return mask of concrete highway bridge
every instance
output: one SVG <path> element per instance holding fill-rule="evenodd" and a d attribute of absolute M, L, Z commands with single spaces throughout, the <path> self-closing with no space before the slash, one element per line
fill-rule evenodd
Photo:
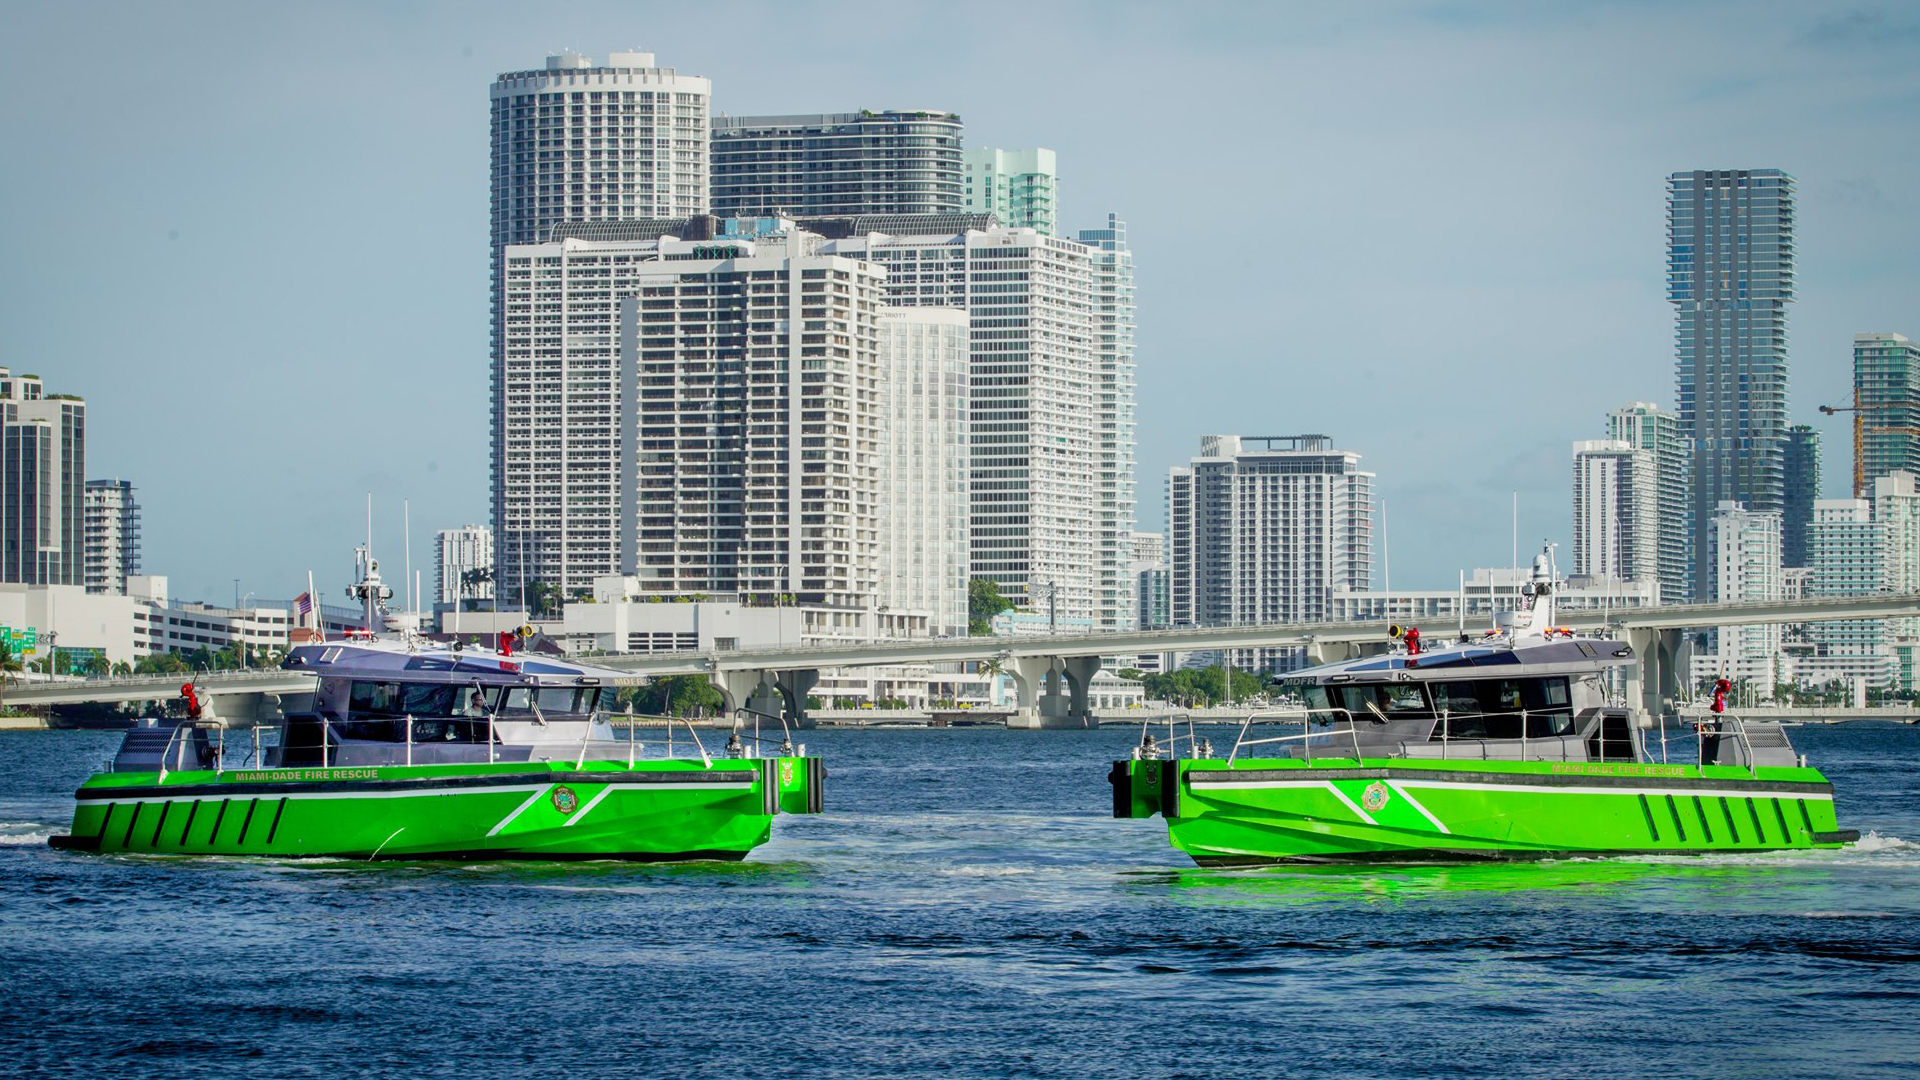
<path fill-rule="evenodd" d="M 1100 634 L 944 638 L 729 651 L 594 655 L 580 659 L 630 673 L 636 682 L 653 675 L 704 674 L 724 693 L 729 710 L 742 706 L 785 715 L 791 724 L 807 725 L 805 701 L 821 669 L 918 663 L 995 662 L 1015 682 L 1016 710 L 1008 725 L 1029 728 L 1091 726 L 1088 688 L 1104 657 L 1203 650 L 1304 647 L 1314 663 L 1343 659 L 1387 645 L 1387 625 L 1381 621 L 1210 627 Z M 1629 670 L 1628 695 L 1644 722 L 1673 712 L 1688 661 L 1687 632 L 1713 627 L 1920 616 L 1920 593 L 1805 600 L 1663 606 L 1566 613 L 1556 622 L 1574 630 L 1609 633 L 1629 643 L 1640 661 Z M 312 691 L 311 675 L 274 671 L 200 673 L 191 679 L 222 716 L 238 719 L 276 716 L 281 697 Z M 4 702 L 21 705 L 136 701 L 177 697 L 185 675 L 22 682 L 5 688 Z M 1445 637 L 1441 628 L 1428 627 L 1430 641 Z"/>

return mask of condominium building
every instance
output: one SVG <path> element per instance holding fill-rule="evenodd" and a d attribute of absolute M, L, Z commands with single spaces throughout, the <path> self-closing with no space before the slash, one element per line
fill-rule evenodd
<path fill-rule="evenodd" d="M 1693 595 L 1691 580 L 1689 505 L 1689 478 L 1691 473 L 1692 443 L 1684 433 L 1678 415 L 1648 402 L 1632 402 L 1608 413 L 1607 439 L 1620 441 L 1652 455 L 1658 481 L 1657 574 L 1662 602 L 1684 602 Z"/>
<path fill-rule="evenodd" d="M 132 483 L 119 479 L 87 480 L 84 486 L 84 519 L 85 539 L 84 570 L 86 591 L 93 594 L 126 595 L 128 577 L 139 574 L 139 514 Z"/>
<path fill-rule="evenodd" d="M 435 538 L 435 604 L 457 607 L 462 601 L 488 601 L 495 597 L 493 576 L 494 542 L 492 530 L 485 526 L 469 524 L 460 528 L 437 531 Z"/>
<path fill-rule="evenodd" d="M 523 530 L 511 536 L 501 525 L 509 512 L 502 501 L 509 486 L 508 423 L 514 407 L 525 407 L 538 395 L 543 417 L 576 412 L 581 394 L 603 401 L 609 407 L 593 426 L 605 432 L 600 448 L 611 452 L 612 400 L 604 376 L 611 372 L 612 341 L 591 347 L 604 352 L 587 379 L 560 355 L 567 348 L 543 341 L 539 366 L 523 355 L 508 364 L 506 283 L 501 260 L 506 246 L 544 243 L 560 222 L 683 218 L 708 211 L 710 81 L 657 65 L 651 52 L 616 52 L 602 65 L 574 52 L 548 56 L 544 68 L 500 74 L 491 86 L 491 514 L 498 543 L 527 539 Z M 560 327 L 557 288 L 539 289 L 543 329 Z M 516 303 L 524 316 L 535 298 L 525 289 Z M 609 297 L 591 301 L 601 315 L 610 315 Z M 562 439 L 578 446 L 586 437 L 570 431 Z M 523 332 L 517 350 L 531 348 Z"/>
<path fill-rule="evenodd" d="M 496 581 L 510 596 L 522 577 L 577 593 L 608 577 L 629 577 L 639 598 L 732 596 L 747 604 L 807 605 L 808 634 L 914 634 L 965 626 L 966 316 L 932 307 L 885 316 L 878 265 L 827 253 L 822 239 L 785 220 L 694 219 L 566 224 L 545 244 L 510 247 L 505 254 L 506 455 L 498 502 Z M 897 550 L 909 568 L 895 580 L 884 571 Z"/>
<path fill-rule="evenodd" d="M 1573 442 L 1573 543 L 1575 575 L 1607 575 L 1621 580 L 1658 579 L 1660 490 L 1658 472 L 1653 455 L 1619 440 L 1590 440 Z"/>
<path fill-rule="evenodd" d="M 1126 239 L 1126 224 L 1110 213 L 1103 228 L 1078 231 L 1076 239 L 1090 250 L 1092 261 L 1096 373 L 1096 413 L 1099 424 L 1096 434 L 1097 502 L 1096 552 L 1097 588 L 1094 623 L 1101 628 L 1123 628 L 1132 594 L 1128 584 L 1134 582 L 1129 537 L 1136 521 L 1136 456 L 1134 328 L 1135 298 L 1133 260 Z"/>
<path fill-rule="evenodd" d="M 1717 564 L 1711 577 L 1717 590 L 1713 598 L 1716 602 L 1774 601 L 1786 598 L 1786 579 L 1781 562 L 1781 515 L 1779 511 L 1752 511 L 1733 501 L 1723 501 L 1710 521 Z M 1715 647 L 1694 657 L 1693 672 L 1696 683 L 1718 677 L 1747 681 L 1767 692 L 1782 679 L 1781 650 L 1784 629 L 1778 623 L 1721 628 L 1714 633 Z"/>
<path fill-rule="evenodd" d="M 879 603 L 888 610 L 928 611 L 935 635 L 965 636 L 969 618 L 968 573 L 969 468 L 967 455 L 969 327 L 966 312 L 952 307 L 883 307 L 879 321 L 884 468 L 881 473 Z"/>
<path fill-rule="evenodd" d="M 1863 490 L 1854 494 L 1862 498 L 1877 479 L 1899 469 L 1920 474 L 1920 346 L 1899 333 L 1868 333 L 1854 336 L 1854 378 L 1861 431 Z"/>
<path fill-rule="evenodd" d="M 0 367 L 0 582 L 34 585 L 85 585 L 84 479 L 85 469 L 85 402 L 77 396 L 47 394 L 38 375 L 15 375 Z"/>
<path fill-rule="evenodd" d="M 677 595 L 708 593 L 790 595 L 801 603 L 850 608 L 872 607 L 878 588 L 880 486 L 877 464 L 884 429 L 879 397 L 881 272 L 867 263 L 815 253 L 818 238 L 797 230 L 719 245 L 660 240 L 661 258 L 636 275 L 634 295 L 620 301 L 624 394 L 619 477 L 619 560 L 637 576 L 642 593 Z"/>
<path fill-rule="evenodd" d="M 1897 594 L 1920 592 L 1920 475 L 1898 468 L 1874 480 L 1872 489 L 1873 515 L 1883 534 L 1882 589 Z M 1908 691 L 1920 689 L 1920 618 L 1903 617 L 1886 620 L 1887 647 L 1893 658 L 1893 675 L 1896 689 Z"/>
<path fill-rule="evenodd" d="M 1168 480 L 1170 613 L 1174 626 L 1323 621 L 1330 618 L 1332 597 L 1337 590 L 1364 591 L 1370 587 L 1372 559 L 1372 474 L 1359 469 L 1359 454 L 1335 449 L 1324 434 L 1282 437 L 1207 436 L 1188 465 L 1171 469 Z M 1286 667 L 1298 661 L 1297 650 L 1261 650 L 1258 657 L 1236 657 L 1236 663 Z"/>
<path fill-rule="evenodd" d="M 1794 179 L 1778 169 L 1681 171 L 1668 177 L 1668 299 L 1675 309 L 1677 405 L 1684 432 L 1694 440 L 1691 511 L 1695 597 L 1720 595 L 1714 575 L 1723 563 L 1713 549 L 1714 519 L 1723 503 L 1733 502 L 1760 513 L 1782 510 L 1788 399 L 1787 305 L 1794 299 Z"/>
<path fill-rule="evenodd" d="M 548 56 L 544 68 L 502 73 L 490 90 L 492 154 L 491 215 L 493 248 L 546 241 L 550 228 L 563 221 L 684 217 L 708 212 L 710 81 L 656 65 L 652 52 L 614 52 L 603 65 L 575 52 Z"/>
<path fill-rule="evenodd" d="M 1866 499 L 1816 500 L 1807 538 L 1809 576 L 1804 594 L 1810 598 L 1855 596 L 1879 592 L 1885 580 L 1886 527 L 1874 519 L 1872 503 Z M 1796 658 L 1792 678 L 1804 684 L 1821 685 L 1833 680 L 1864 679 L 1869 685 L 1882 686 L 1892 681 L 1893 656 L 1887 642 L 1885 620 L 1852 620 L 1809 624 L 1804 628 L 1811 650 Z"/>
<path fill-rule="evenodd" d="M 963 151 L 965 189 L 963 206 L 967 211 L 992 214 L 1000 224 L 1018 228 L 1031 228 L 1049 235 L 1055 235 L 1058 216 L 1058 172 L 1055 152 L 1049 149 L 1005 150 L 983 148 Z"/>
<path fill-rule="evenodd" d="M 1808 425 L 1793 425 L 1788 431 L 1783 460 L 1783 563 L 1789 567 L 1809 567 L 1808 532 L 1814 517 L 1814 507 L 1820 496 L 1820 433 Z"/>
<path fill-rule="evenodd" d="M 885 267 L 888 302 L 900 306 L 936 305 L 965 308 L 970 318 L 971 576 L 996 581 L 1002 594 L 1023 610 L 1045 601 L 1060 624 L 1082 619 L 1101 629 L 1128 629 L 1137 618 L 1129 555 L 1132 531 L 1132 280 L 1122 227 L 1114 221 L 1105 239 L 1084 243 L 994 225 L 987 214 L 821 220 L 803 223 L 833 239 L 825 250 Z"/>
<path fill-rule="evenodd" d="M 719 116 L 712 118 L 711 161 L 712 212 L 720 216 L 793 218 L 942 213 L 961 209 L 962 121 L 955 113 L 918 110 L 861 111 L 857 113 L 735 117 Z"/>

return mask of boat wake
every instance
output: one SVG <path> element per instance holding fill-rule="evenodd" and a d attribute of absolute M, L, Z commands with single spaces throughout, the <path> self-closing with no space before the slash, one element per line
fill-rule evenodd
<path fill-rule="evenodd" d="M 0 822 L 0 846 L 46 846 L 50 837 L 63 830 L 58 827 L 35 822 Z"/>

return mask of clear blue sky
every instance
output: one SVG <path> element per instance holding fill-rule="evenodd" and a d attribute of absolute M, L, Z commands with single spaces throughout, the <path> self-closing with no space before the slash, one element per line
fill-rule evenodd
<path fill-rule="evenodd" d="M 144 563 L 186 597 L 292 596 L 312 569 L 336 604 L 373 493 L 383 563 L 399 570 L 401 501 L 412 501 L 414 567 L 428 570 L 431 531 L 487 518 L 487 86 L 496 72 L 540 65 L 550 51 L 652 50 L 663 64 L 713 79 L 715 108 L 737 114 L 931 107 L 962 113 L 969 146 L 1048 146 L 1060 152 L 1065 229 L 1094 226 L 1112 209 L 1128 220 L 1139 266 L 1140 526 L 1159 529 L 1165 473 L 1210 433 L 1323 433 L 1363 455 L 1386 501 L 1395 586 L 1445 586 L 1457 569 L 1508 561 L 1510 492 L 1519 491 L 1521 545 L 1568 537 L 1570 440 L 1600 436 L 1606 409 L 1631 400 L 1673 401 L 1671 314 L 1663 296 L 1664 176 L 1690 168 L 1780 167 L 1799 178 L 1799 301 L 1793 310 L 1792 415 L 1824 431 L 1828 495 L 1844 495 L 1848 430 L 1813 407 L 1848 394 L 1853 333 L 1920 329 L 1920 8 L 1769 3 L 872 3 L 274 4 L 19 2 L 4 5 L 0 177 L 0 363 L 89 399 L 89 474 L 132 479 L 145 509 Z"/>

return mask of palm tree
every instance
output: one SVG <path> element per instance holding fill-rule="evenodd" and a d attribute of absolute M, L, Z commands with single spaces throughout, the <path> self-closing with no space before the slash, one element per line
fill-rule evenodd
<path fill-rule="evenodd" d="M 460 578 L 461 594 L 461 599 L 465 600 L 470 595 L 477 594 L 481 587 L 493 581 L 493 570 L 489 567 L 476 567 L 463 571 Z"/>

